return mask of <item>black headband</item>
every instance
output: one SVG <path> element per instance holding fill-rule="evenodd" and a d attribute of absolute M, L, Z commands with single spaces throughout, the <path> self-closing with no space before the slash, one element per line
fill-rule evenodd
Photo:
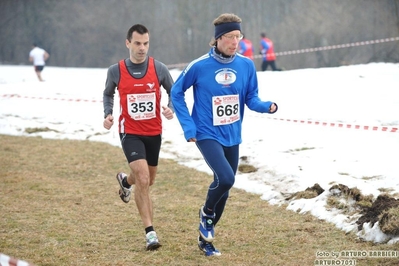
<path fill-rule="evenodd" d="M 223 35 L 224 34 L 228 32 L 236 30 L 240 30 L 241 32 L 241 29 L 240 24 L 242 23 L 236 22 L 229 22 L 227 23 L 226 23 L 215 25 L 215 39 L 217 39 Z"/>

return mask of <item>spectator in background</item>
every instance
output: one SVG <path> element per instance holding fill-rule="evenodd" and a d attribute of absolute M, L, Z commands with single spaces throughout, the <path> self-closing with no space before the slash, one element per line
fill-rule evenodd
<path fill-rule="evenodd" d="M 243 55 L 253 60 L 254 58 L 253 56 L 254 52 L 254 48 L 252 42 L 248 39 L 246 39 L 244 34 L 242 34 L 243 36 L 239 44 L 239 50 L 238 52 Z"/>
<path fill-rule="evenodd" d="M 39 80 L 40 81 L 44 81 L 42 78 L 41 73 L 44 68 L 45 64 L 45 61 L 49 58 L 49 54 L 43 49 L 37 46 L 38 45 L 34 43 L 32 47 L 32 49 L 29 54 L 29 61 L 32 62 L 35 70 L 35 72 Z"/>
<path fill-rule="evenodd" d="M 282 70 L 276 67 L 275 59 L 276 61 L 276 56 L 274 52 L 274 48 L 273 43 L 270 39 L 266 37 L 266 33 L 261 33 L 260 52 L 262 55 L 262 62 L 261 69 L 262 71 L 266 71 L 269 65 L 270 65 L 273 71 L 280 71 Z"/>

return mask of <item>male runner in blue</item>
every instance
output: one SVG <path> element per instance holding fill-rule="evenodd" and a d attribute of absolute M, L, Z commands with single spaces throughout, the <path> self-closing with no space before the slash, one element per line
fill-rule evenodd
<path fill-rule="evenodd" d="M 214 179 L 209 187 L 205 203 L 200 210 L 200 218 L 198 246 L 207 256 L 218 256 L 222 254 L 211 244 L 214 238 L 214 227 L 221 217 L 231 188 L 235 181 L 235 175 L 238 167 L 239 153 L 239 145 L 242 141 L 241 139 L 242 123 L 245 104 L 251 110 L 261 113 L 275 113 L 278 105 L 269 101 L 261 101 L 258 95 L 258 84 L 254 62 L 250 59 L 237 53 L 239 42 L 242 38 L 241 27 L 241 18 L 234 14 L 222 14 L 213 21 L 215 28 L 215 35 L 210 44 L 210 52 L 193 61 L 185 68 L 172 87 L 171 96 L 176 115 L 183 129 L 185 138 L 189 142 L 195 142 L 202 155 L 214 174 Z M 185 92 L 189 87 L 193 87 L 194 103 L 191 116 L 185 101 Z"/>

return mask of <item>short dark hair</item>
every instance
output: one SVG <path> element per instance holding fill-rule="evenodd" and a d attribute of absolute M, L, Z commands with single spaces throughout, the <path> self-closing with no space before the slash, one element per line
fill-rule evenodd
<path fill-rule="evenodd" d="M 136 32 L 142 35 L 148 33 L 149 35 L 149 30 L 143 25 L 139 24 L 135 24 L 128 30 L 127 34 L 126 39 L 130 41 L 132 37 L 133 32 Z"/>
<path fill-rule="evenodd" d="M 266 37 L 266 33 L 262 32 L 261 35 L 262 38 L 265 38 Z"/>

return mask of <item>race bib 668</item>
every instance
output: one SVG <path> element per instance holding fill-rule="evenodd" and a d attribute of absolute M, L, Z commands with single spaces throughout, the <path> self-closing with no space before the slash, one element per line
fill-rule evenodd
<path fill-rule="evenodd" d="M 234 123 L 240 119 L 239 104 L 239 95 L 225 95 L 221 96 L 212 96 L 213 122 L 214 126 L 230 124 Z"/>

